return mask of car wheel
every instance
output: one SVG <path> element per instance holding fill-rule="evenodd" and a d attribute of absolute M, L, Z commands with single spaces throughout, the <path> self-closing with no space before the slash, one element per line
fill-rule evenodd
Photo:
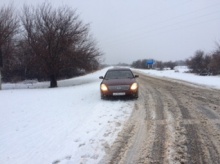
<path fill-rule="evenodd" d="M 134 99 L 138 99 L 139 95 L 137 93 L 135 96 L 134 94 Z"/>
<path fill-rule="evenodd" d="M 105 96 L 101 95 L 101 99 L 104 100 L 105 98 Z"/>

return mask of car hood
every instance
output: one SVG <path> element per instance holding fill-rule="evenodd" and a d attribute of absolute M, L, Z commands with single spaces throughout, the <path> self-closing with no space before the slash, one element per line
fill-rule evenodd
<path fill-rule="evenodd" d="M 130 85 L 135 82 L 136 82 L 134 78 L 130 79 L 107 79 L 109 80 L 105 79 L 104 79 L 102 83 L 103 83 L 110 86 L 111 85 Z"/>

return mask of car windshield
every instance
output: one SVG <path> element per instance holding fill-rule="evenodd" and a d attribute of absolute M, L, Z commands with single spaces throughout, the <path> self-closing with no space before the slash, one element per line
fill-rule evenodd
<path fill-rule="evenodd" d="M 106 74 L 105 79 L 118 79 L 133 78 L 134 77 L 131 71 L 127 70 L 118 70 L 116 71 L 108 71 Z"/>

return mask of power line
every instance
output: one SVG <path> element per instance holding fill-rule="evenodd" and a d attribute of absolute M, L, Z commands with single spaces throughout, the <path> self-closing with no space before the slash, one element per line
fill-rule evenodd
<path fill-rule="evenodd" d="M 129 32 L 129 34 L 132 33 L 132 35 L 126 35 L 126 33 L 124 33 L 120 39 L 119 36 L 117 40 L 115 39 L 109 42 L 114 42 L 118 40 L 129 38 L 134 37 L 132 36 L 142 35 L 147 33 L 151 33 L 155 31 L 158 31 L 162 29 L 163 31 L 163 29 L 168 27 L 173 26 L 180 24 L 187 23 L 191 21 L 198 20 L 200 18 L 211 15 L 215 14 L 220 12 L 218 9 L 217 11 L 216 11 L 209 13 L 197 16 L 190 20 L 191 19 L 184 20 L 186 21 L 181 21 L 174 23 L 166 25 L 160 26 L 161 27 L 156 27 L 156 30 L 155 28 L 151 30 L 145 31 L 144 29 L 144 31 L 140 33 L 141 30 L 135 30 L 135 33 Z M 151 26 L 153 26 L 152 24 Z"/>
<path fill-rule="evenodd" d="M 187 0 L 182 3 L 179 3 L 179 2 L 171 6 L 163 8 L 156 10 L 155 10 L 151 13 L 147 15 L 147 18 L 146 16 L 142 17 L 144 16 L 137 18 L 135 18 L 135 22 L 133 22 L 133 20 L 128 23 L 125 23 L 119 26 L 120 25 L 116 25 L 115 28 L 120 27 L 126 26 L 130 23 L 134 24 L 134 23 L 137 24 L 139 22 L 143 22 L 144 19 L 145 21 L 148 17 L 151 18 L 151 17 L 159 14 L 158 11 L 164 10 L 163 11 L 169 10 L 168 11 L 172 9 L 173 8 L 175 8 L 175 6 L 184 5 L 190 3 L 188 2 L 192 2 L 192 0 Z M 136 13 L 137 13 L 137 10 L 133 11 Z M 131 15 L 132 15 L 132 13 L 128 13 Z"/>
<path fill-rule="evenodd" d="M 187 25 L 180 27 L 170 29 L 157 32 L 158 33 L 142 33 L 142 35 L 137 35 L 133 37 L 127 38 L 129 39 L 124 39 L 120 45 L 123 44 L 132 44 L 135 39 L 135 43 L 136 42 L 141 39 L 149 37 L 153 37 L 153 36 L 166 33 L 172 31 L 172 32 L 175 31 L 183 29 L 189 28 L 196 25 L 203 24 L 209 22 L 219 20 L 220 22 L 220 18 L 218 18 L 220 17 L 204 21 L 201 21 L 193 24 Z M 117 41 L 117 43 L 115 42 L 113 44 L 112 42 L 112 46 L 114 44 L 119 44 Z"/>

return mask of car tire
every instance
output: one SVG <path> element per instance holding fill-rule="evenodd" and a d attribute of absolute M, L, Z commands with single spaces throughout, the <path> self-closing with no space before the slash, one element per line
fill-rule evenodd
<path fill-rule="evenodd" d="M 101 94 L 101 99 L 104 100 L 106 98 L 102 95 Z"/>
<path fill-rule="evenodd" d="M 137 93 L 134 97 L 134 99 L 139 99 L 137 98 L 139 97 Z"/>

